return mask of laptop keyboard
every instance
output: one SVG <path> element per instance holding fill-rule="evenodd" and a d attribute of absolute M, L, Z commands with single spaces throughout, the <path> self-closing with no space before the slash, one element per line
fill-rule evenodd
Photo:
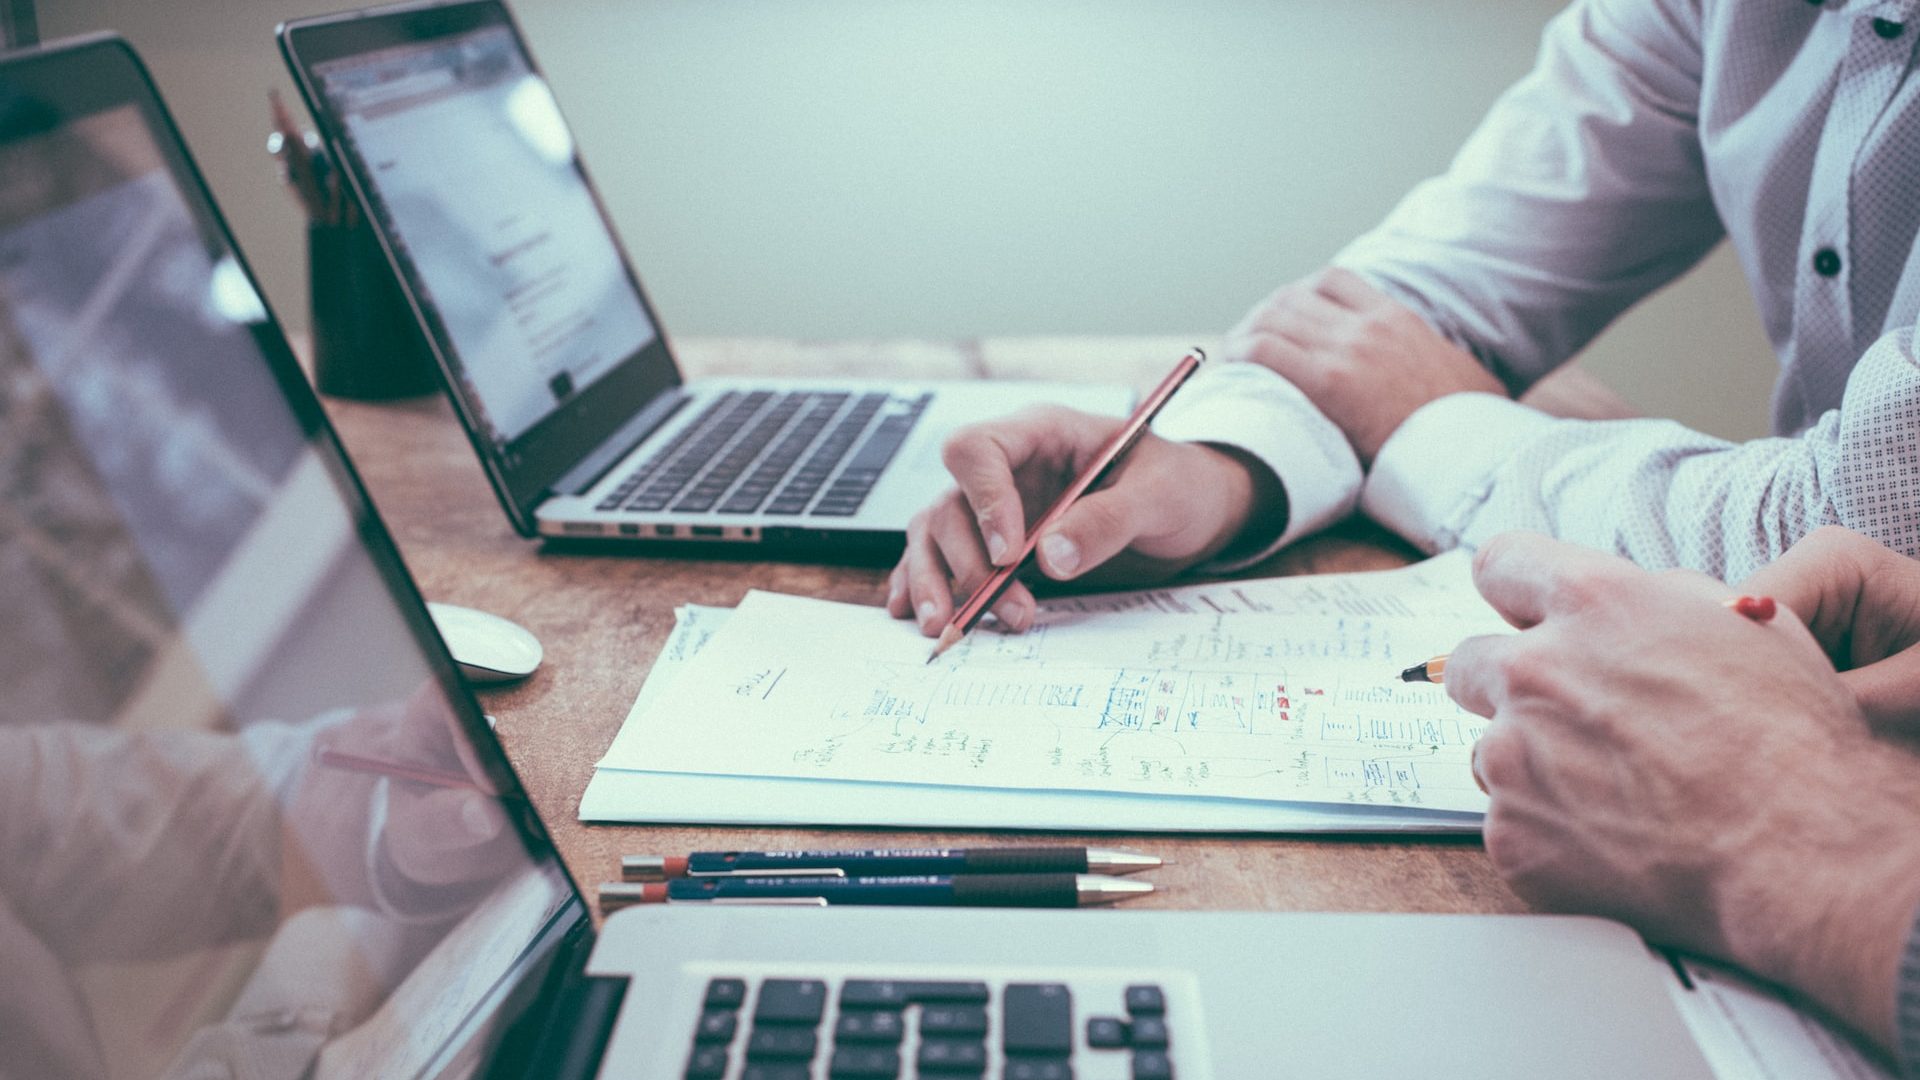
<path fill-rule="evenodd" d="M 755 987 L 743 978 L 713 978 L 707 984 L 684 1074 L 687 1080 L 888 1080 L 908 1075 L 939 1080 L 1067 1080 L 1122 1076 L 1137 1080 L 1170 1080 L 1173 1076 L 1166 996 L 1158 984 L 1128 984 L 1119 1003 L 1124 1011 L 1075 1018 L 1073 990 L 1065 983 L 1009 982 L 995 988 L 985 981 L 844 979 L 765 978 Z"/>
<path fill-rule="evenodd" d="M 881 415 L 891 399 L 888 393 L 730 391 L 717 398 L 595 505 L 601 511 L 751 514 L 786 516 L 847 517 L 855 513 L 930 404 L 931 393 L 914 398 L 905 409 Z"/>

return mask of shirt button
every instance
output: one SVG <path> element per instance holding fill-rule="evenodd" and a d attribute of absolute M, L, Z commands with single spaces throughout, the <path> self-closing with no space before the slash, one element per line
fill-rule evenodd
<path fill-rule="evenodd" d="M 1839 273 L 1842 265 L 1841 256 L 1833 249 L 1829 247 L 1819 249 L 1814 256 L 1812 264 L 1815 271 L 1822 277 L 1832 277 Z"/>
<path fill-rule="evenodd" d="M 1872 22 L 1873 29 L 1878 36 L 1887 40 L 1892 40 L 1899 37 L 1904 31 L 1904 24 L 1881 18 L 1875 18 Z"/>

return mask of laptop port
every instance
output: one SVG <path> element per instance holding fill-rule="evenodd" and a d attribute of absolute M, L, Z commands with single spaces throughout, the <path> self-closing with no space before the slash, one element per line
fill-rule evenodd
<path fill-rule="evenodd" d="M 672 525 L 657 525 L 653 527 L 655 535 L 665 537 L 670 537 L 676 535 L 677 527 Z"/>
<path fill-rule="evenodd" d="M 714 526 L 692 526 L 690 529 L 691 535 L 697 538 L 722 538 L 725 534 L 724 527 Z"/>

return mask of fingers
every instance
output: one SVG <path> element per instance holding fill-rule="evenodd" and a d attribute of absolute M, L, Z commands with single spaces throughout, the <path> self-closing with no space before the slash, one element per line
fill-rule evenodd
<path fill-rule="evenodd" d="M 970 511 L 957 493 L 951 493 L 909 522 L 906 551 L 889 576 L 887 610 L 896 618 L 913 618 L 924 634 L 938 634 L 952 618 L 956 597 L 969 595 L 993 573 Z M 996 602 L 992 611 L 1009 630 L 1024 630 L 1032 624 L 1037 609 L 1033 596 L 1024 585 L 1015 581 Z"/>
<path fill-rule="evenodd" d="M 1036 551 L 1042 572 L 1057 580 L 1068 580 L 1106 562 L 1131 545 L 1140 534 L 1140 519 L 1150 512 L 1143 505 L 1148 496 L 1137 486 L 1116 485 L 1081 497 L 1039 540 Z"/>
<path fill-rule="evenodd" d="M 1797 613 L 1838 667 L 1877 663 L 1920 640 L 1920 562 L 1901 556 L 1868 537 L 1836 526 L 1827 526 L 1808 535 L 1778 559 L 1753 574 L 1742 585 L 1743 592 L 1771 596 Z"/>
<path fill-rule="evenodd" d="M 910 608 L 909 617 L 915 619 L 923 633 L 935 635 L 952 616 L 951 574 L 946 559 L 931 535 L 930 520 L 940 515 L 945 506 L 937 506 L 916 516 L 909 522 L 906 549 L 901 562 Z"/>
<path fill-rule="evenodd" d="M 1050 421 L 1040 414 L 1028 413 L 1007 421 L 970 426 L 957 431 L 943 446 L 943 462 L 953 478 L 977 525 L 986 558 L 996 567 L 1017 558 L 1025 540 L 1026 512 L 1015 478 L 1015 470 L 1037 456 Z"/>
<path fill-rule="evenodd" d="M 1841 674 L 1841 680 L 1853 694 L 1868 722 L 1880 734 L 1920 741 L 1920 645 L 1905 649 L 1887 658 Z"/>
<path fill-rule="evenodd" d="M 1491 718 L 1506 699 L 1505 671 L 1510 667 L 1517 637 L 1488 635 L 1470 638 L 1461 642 L 1447 658 L 1444 688 L 1449 696 L 1461 707 L 1474 714 Z"/>
<path fill-rule="evenodd" d="M 1389 296 L 1369 284 L 1360 276 L 1342 268 L 1329 266 L 1311 278 L 1315 292 L 1342 307 L 1357 311 L 1364 311 L 1394 303 Z"/>
<path fill-rule="evenodd" d="M 1538 624 L 1552 612 L 1576 610 L 1609 597 L 1612 590 L 1626 587 L 1632 576 L 1632 566 L 1624 560 L 1536 533 L 1512 532 L 1498 535 L 1478 549 L 1473 562 L 1474 583 L 1485 599 L 1511 624 L 1522 630 Z"/>

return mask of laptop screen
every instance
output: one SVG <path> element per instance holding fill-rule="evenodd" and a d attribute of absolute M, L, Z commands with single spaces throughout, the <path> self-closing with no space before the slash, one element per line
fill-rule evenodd
<path fill-rule="evenodd" d="M 455 1060 L 541 938 L 581 916 L 577 898 L 538 822 L 431 631 L 422 607 L 129 51 L 111 39 L 0 64 L 0 727 L 0 1074 L 25 1077 L 413 1076 L 472 1064 Z"/>
<path fill-rule="evenodd" d="M 543 487 L 643 406 L 652 394 L 678 381 L 647 305 L 578 160 L 572 136 L 544 79 L 534 68 L 504 9 L 494 3 L 362 16 L 292 31 L 319 114 L 345 155 L 431 337 L 436 340 L 474 440 L 522 502 L 535 476 Z"/>

